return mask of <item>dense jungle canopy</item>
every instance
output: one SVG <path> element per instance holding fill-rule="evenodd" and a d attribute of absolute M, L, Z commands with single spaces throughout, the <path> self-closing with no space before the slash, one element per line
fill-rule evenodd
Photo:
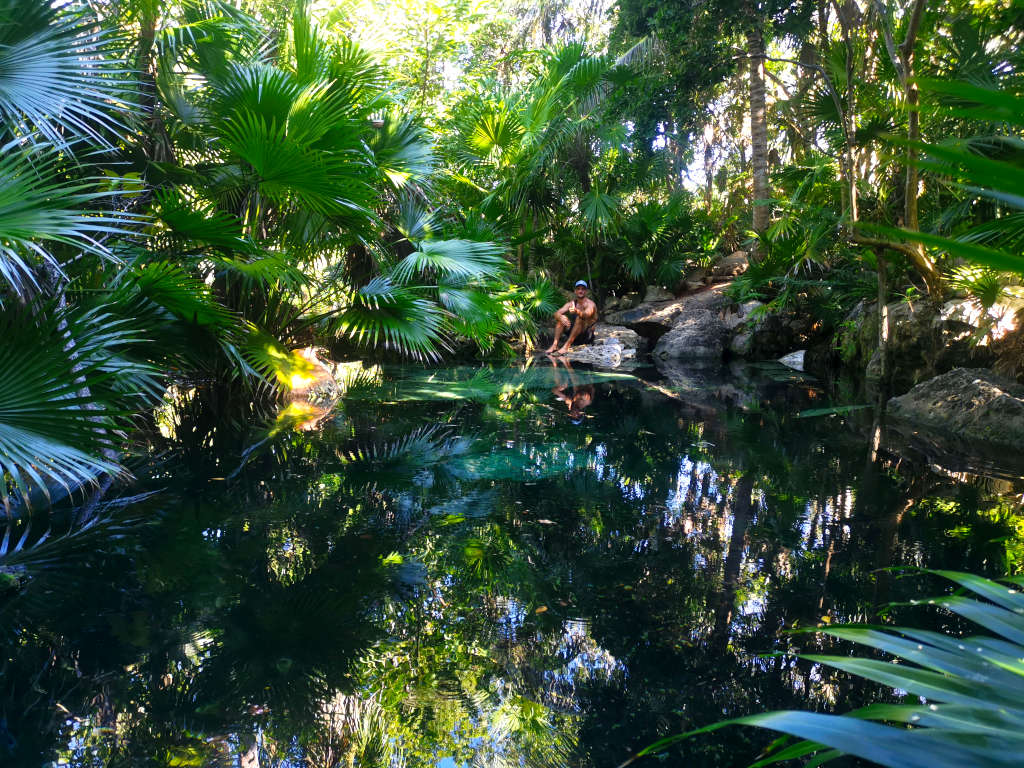
<path fill-rule="evenodd" d="M 617 378 L 571 371 L 575 388 L 604 384 L 623 411 L 596 463 L 577 432 L 542 436 L 535 390 L 563 385 L 480 372 L 394 384 L 378 366 L 514 360 L 533 350 L 574 280 L 586 279 L 599 307 L 657 287 L 675 295 L 719 258 L 742 249 L 750 264 L 726 289 L 733 304 L 757 301 L 759 316 L 799 316 L 830 340 L 876 316 L 886 389 L 889 306 L 965 302 L 974 308 L 973 344 L 990 346 L 996 371 L 1024 383 L 1024 8 L 1011 0 L 678 0 L 0 0 L 0 496 L 9 524 L 0 547 L 0 602 L 27 588 L 28 575 L 67 559 L 107 580 L 94 591 L 67 587 L 75 575 L 40 577 L 27 604 L 0 613 L 7 687 L 0 708 L 0 753 L 83 765 L 203 765 L 615 765 L 661 737 L 774 705 L 827 710 L 841 700 L 846 680 L 741 653 L 788 649 L 767 585 L 782 584 L 788 602 L 815 593 L 801 627 L 830 616 L 824 588 L 835 551 L 844 586 L 887 564 L 965 569 L 1000 577 L 1024 568 L 1021 513 L 991 487 L 972 495 L 944 480 L 896 484 L 899 462 L 862 469 L 860 451 L 843 442 L 831 464 L 817 455 L 827 429 L 796 438 L 758 407 L 707 430 L 679 417 L 689 464 L 684 483 L 674 427 Z M 631 530 L 630 511 L 667 495 L 707 510 L 743 499 L 726 524 L 697 523 L 714 546 L 682 544 L 693 567 L 718 557 L 724 573 L 713 585 L 666 556 L 656 520 Z M 556 493 L 612 506 L 562 542 L 538 534 L 562 518 L 533 484 L 584 465 L 616 483 L 623 497 L 576 475 Z M 323 443 L 289 427 L 319 424 L 289 394 L 310 392 L 320 366 L 311 348 L 334 362 L 348 412 Z M 530 661 L 569 658 L 593 680 L 629 677 L 616 659 L 634 652 L 657 685 L 610 702 Z M 181 532 L 229 541 L 222 561 L 180 546 L 151 499 L 163 480 L 177 487 Z M 586 604 L 615 638 L 611 654 L 584 627 L 524 629 L 555 606 Z M 640 595 L 615 591 L 652 577 L 645 617 L 664 627 L 690 622 L 712 640 L 627 634 Z M 880 577 L 870 593 L 835 596 L 836 619 L 882 621 L 876 607 L 892 586 Z M 714 717 L 692 716 L 700 697 L 662 669 L 666 657 L 711 685 Z M 766 605 L 776 623 L 730 641 L 734 605 Z M 563 737 L 583 706 L 622 722 L 621 734 L 590 725 Z M 901 511 L 857 527 L 842 520 L 872 499 Z M 917 547 L 898 548 L 893 530 L 919 510 Z M 92 606 L 121 601 L 135 618 L 91 622 Z M 756 550 L 768 576 L 740 587 L 741 561 Z M 267 477 L 236 495 L 229 485 L 255 461 Z M 835 342 L 835 361 L 861 374 L 868 360 Z M 63 506 L 73 521 L 51 540 L 46 516 Z M 788 515 L 775 533 L 756 514 L 774 503 Z M 490 619 L 503 627 L 489 649 L 471 631 Z M 743 731 L 741 760 L 754 761 L 764 736 Z M 757 670 L 770 668 L 793 688 L 748 682 Z M 282 528 L 247 509 L 262 504 L 290 516 Z M 145 724 L 146 707 L 167 714 L 173 733 Z M 535 530 L 510 521 L 523 504 L 540 516 Z M 265 432 L 227 447 L 225 434 L 256 425 Z M 652 547 L 654 565 L 635 572 L 630 554 Z M 369 520 L 403 520 L 403 535 L 376 531 Z M 706 737 L 700 765 L 728 764 Z M 391 441 L 370 451 L 352 441 L 372 432 Z M 598 595 L 574 586 L 577 570 L 601 583 Z M 177 634 L 152 631 L 141 616 L 165 617 Z M 509 465 L 537 476 L 512 492 Z M 60 605 L 61 619 L 36 613 L 40 600 Z M 145 562 L 130 557 L 121 537 L 150 552 Z M 413 496 L 437 530 L 409 516 Z M 112 587 L 125 572 L 139 579 L 132 592 Z M 91 643 L 101 651 L 79 670 L 79 651 Z M 96 684 L 75 709 L 82 676 Z M 442 412 L 439 399 L 473 404 Z M 1000 673 L 1021 676 L 1019 657 Z M 252 662 L 261 641 L 274 653 Z M 437 744 L 457 744 L 441 763 Z"/>
<path fill-rule="evenodd" d="M 3 144 L 0 227 L 3 322 L 0 453 L 12 493 L 5 500 L 120 470 L 111 444 L 171 381 L 212 381 L 253 396 L 302 372 L 291 349 L 317 343 L 339 356 L 438 358 L 455 353 L 510 354 L 527 344 L 560 300 L 556 286 L 583 274 L 602 297 L 657 283 L 670 287 L 719 251 L 750 246 L 758 255 L 735 295 L 798 304 L 833 324 L 860 298 L 882 294 L 966 292 L 988 307 L 1019 294 L 1024 213 L 1020 211 L 1021 10 L 1007 2 L 913 4 L 556 2 L 175 3 L 149 2 L 54 3 L 5 0 L 0 67 Z"/>

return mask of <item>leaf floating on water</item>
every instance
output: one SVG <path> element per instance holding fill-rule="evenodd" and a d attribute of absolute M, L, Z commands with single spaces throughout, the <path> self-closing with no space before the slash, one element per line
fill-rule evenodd
<path fill-rule="evenodd" d="M 807 418 L 826 415 L 842 415 L 854 411 L 874 407 L 869 404 L 859 404 L 857 405 L 851 405 L 812 409 L 802 411 L 797 414 L 797 418 Z"/>
<path fill-rule="evenodd" d="M 540 614 L 545 612 L 548 610 L 547 606 L 539 606 L 535 611 L 536 614 Z"/>
<path fill-rule="evenodd" d="M 548 519 L 539 519 L 536 521 L 540 524 L 549 525 L 553 525 L 557 524 L 553 521 Z"/>

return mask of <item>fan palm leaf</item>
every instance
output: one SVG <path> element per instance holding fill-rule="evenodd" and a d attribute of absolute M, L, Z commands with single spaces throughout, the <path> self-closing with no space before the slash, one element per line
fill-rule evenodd
<path fill-rule="evenodd" d="M 130 114 L 134 83 L 128 68 L 111 52 L 114 46 L 109 35 L 96 27 L 93 19 L 73 6 L 59 7 L 44 0 L 0 0 L 0 120 L 9 141 L 12 133 L 23 138 L 39 137 L 52 146 L 69 152 L 81 138 L 112 149 L 114 138 L 126 128 L 119 115 Z"/>
<path fill-rule="evenodd" d="M 125 470 L 113 456 L 114 432 L 127 426 L 127 406 L 152 398 L 156 380 L 154 368 L 142 363 L 133 363 L 125 354 L 143 342 L 133 324 L 103 311 L 60 310 L 53 306 L 35 307 L 35 311 L 7 310 L 0 318 L 0 467 L 4 480 L 0 500 L 9 508 L 12 489 L 28 503 L 33 492 L 49 497 L 50 488 L 58 485 L 69 492 L 104 473 L 124 474 Z"/>
<path fill-rule="evenodd" d="M 418 296 L 411 289 L 395 285 L 389 278 L 379 277 L 372 280 L 356 292 L 349 307 L 331 324 L 331 328 L 361 345 L 381 346 L 418 359 L 437 359 L 441 350 L 447 348 L 444 336 L 444 320 L 436 304 Z"/>
<path fill-rule="evenodd" d="M 425 130 L 411 117 L 403 118 L 388 114 L 380 123 L 380 127 L 375 129 L 367 143 L 373 155 L 375 166 L 396 190 L 402 189 L 414 179 L 426 179 L 434 170 L 434 158 Z"/>
<path fill-rule="evenodd" d="M 398 263 L 391 274 L 397 283 L 410 283 L 414 277 L 430 277 L 451 282 L 464 283 L 471 280 L 497 276 L 507 267 L 502 247 L 493 243 L 454 239 L 450 240 L 423 240 L 418 249 Z"/>
<path fill-rule="evenodd" d="M 99 216 L 95 209 L 102 200 L 110 198 L 116 193 L 104 190 L 99 184 L 109 184 L 109 179 L 74 179 L 65 175 L 65 159 L 58 150 L 40 145 L 26 147 L 17 140 L 0 147 L 0 276 L 18 294 L 38 285 L 33 268 L 40 262 L 56 273 L 62 272 L 60 261 L 51 245 L 62 244 L 109 259 L 116 257 L 99 242 L 104 235 L 127 235 L 141 220 L 139 216 L 124 212 L 109 212 Z"/>

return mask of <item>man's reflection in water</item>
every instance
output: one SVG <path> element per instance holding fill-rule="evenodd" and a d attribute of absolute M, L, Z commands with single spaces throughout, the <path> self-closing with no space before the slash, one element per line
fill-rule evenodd
<path fill-rule="evenodd" d="M 556 372 L 555 378 L 556 384 L 552 391 L 556 397 L 567 405 L 570 418 L 575 425 L 583 421 L 583 412 L 594 400 L 595 390 L 592 384 L 579 385 L 570 362 L 564 357 L 555 358 L 549 356 L 552 366 Z"/>

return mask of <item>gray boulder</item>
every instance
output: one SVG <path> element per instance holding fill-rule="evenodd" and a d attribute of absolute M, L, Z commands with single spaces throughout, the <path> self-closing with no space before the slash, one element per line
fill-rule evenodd
<path fill-rule="evenodd" d="M 981 345 L 976 342 L 980 329 L 977 312 L 972 312 L 970 301 L 957 300 L 938 308 L 924 299 L 916 302 L 901 301 L 888 304 L 890 323 L 889 351 L 890 369 L 889 391 L 904 393 L 914 385 L 956 368 L 981 368 L 991 366 L 995 358 L 991 345 Z M 878 327 L 877 304 L 865 304 L 856 306 L 844 322 L 835 344 L 847 368 L 865 370 L 866 383 L 871 391 L 881 386 L 881 355 L 878 348 Z"/>
<path fill-rule="evenodd" d="M 691 295 L 665 302 L 644 303 L 632 309 L 606 314 L 607 323 L 629 327 L 644 337 L 655 339 L 666 333 L 684 319 L 687 314 L 704 310 L 721 313 L 730 301 L 717 290 L 707 289 Z"/>
<path fill-rule="evenodd" d="M 607 323 L 599 322 L 594 327 L 594 344 L 617 342 L 626 349 L 641 351 L 646 348 L 647 340 L 635 331 L 627 327 L 611 325 Z"/>
<path fill-rule="evenodd" d="M 736 251 L 716 262 L 711 269 L 711 275 L 714 277 L 734 277 L 739 275 L 746 271 L 749 266 L 748 254 L 743 251 Z"/>
<path fill-rule="evenodd" d="M 638 352 L 645 348 L 646 340 L 634 331 L 628 328 L 610 325 L 606 323 L 597 323 L 594 332 L 594 340 L 591 344 L 572 347 L 565 357 L 575 362 L 587 363 L 606 368 L 617 368 L 636 359 Z"/>
<path fill-rule="evenodd" d="M 620 300 L 619 304 L 622 309 L 631 309 L 640 305 L 642 298 L 638 292 L 628 292 Z"/>
<path fill-rule="evenodd" d="M 999 377 L 985 369 L 957 368 L 918 384 L 905 394 L 889 400 L 886 407 L 888 414 L 896 419 L 927 427 L 939 432 L 970 441 L 978 441 L 1019 451 L 1024 440 L 1024 386 Z"/>
<path fill-rule="evenodd" d="M 656 338 L 671 329 L 675 321 L 683 311 L 684 301 L 675 301 L 652 304 L 644 303 L 634 308 L 608 313 L 605 318 L 608 323 L 620 326 L 625 326 L 644 336 Z"/>
<path fill-rule="evenodd" d="M 647 286 L 643 301 L 645 303 L 649 303 L 665 301 L 670 301 L 675 298 L 673 294 L 660 286 L 652 285 Z"/>
<path fill-rule="evenodd" d="M 805 370 L 805 360 L 806 350 L 799 350 L 780 357 L 778 362 L 792 369 L 802 372 Z"/>
<path fill-rule="evenodd" d="M 751 355 L 753 351 L 753 334 L 748 331 L 741 331 L 733 336 L 729 345 L 729 350 L 735 357 L 747 357 Z"/>
<path fill-rule="evenodd" d="M 731 308 L 725 311 L 723 318 L 725 325 L 730 329 L 734 329 L 750 320 L 754 311 L 764 306 L 761 301 L 752 300 L 744 303 L 735 308 Z"/>
<path fill-rule="evenodd" d="M 655 357 L 665 360 L 720 359 L 723 355 L 730 332 L 726 327 L 719 312 L 702 307 L 691 309 L 679 317 L 673 327 L 658 340 L 653 353 Z"/>

